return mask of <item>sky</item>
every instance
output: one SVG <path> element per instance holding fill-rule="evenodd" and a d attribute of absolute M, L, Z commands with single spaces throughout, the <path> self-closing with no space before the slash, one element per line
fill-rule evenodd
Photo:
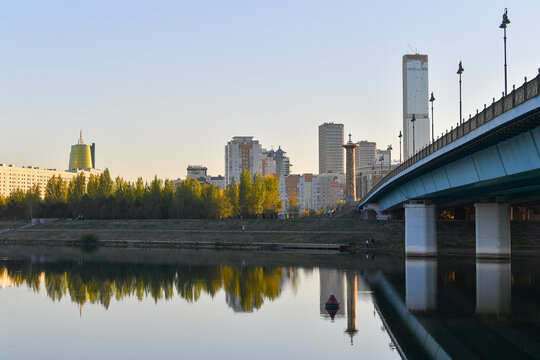
<path fill-rule="evenodd" d="M 508 28 L 508 84 L 522 85 L 524 77 L 536 77 L 540 63 L 540 31 L 537 24 L 540 7 L 539 0 L 505 1 L 329 1 L 313 0 L 123 1 L 6 1 L 0 2 L 0 164 L 67 169 L 71 144 L 76 144 L 81 129 L 86 143 L 96 142 L 96 166 L 126 179 L 184 178 L 188 164 L 207 165 L 209 174 L 224 175 L 224 146 L 234 136 L 254 136 L 266 149 L 282 147 L 290 158 L 294 173 L 318 173 L 318 126 L 325 122 L 342 123 L 355 141 L 376 141 L 379 148 L 394 147 L 393 158 L 398 160 L 398 135 L 402 127 L 402 55 L 415 52 L 429 55 L 429 85 L 435 96 L 435 134 L 439 134 L 455 125 L 459 117 L 458 61 L 463 60 L 463 113 L 467 117 L 504 90 L 502 15 L 506 6 L 511 23 Z"/>

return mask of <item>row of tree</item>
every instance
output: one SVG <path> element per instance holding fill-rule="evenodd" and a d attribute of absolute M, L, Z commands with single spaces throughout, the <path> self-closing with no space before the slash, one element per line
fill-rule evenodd
<path fill-rule="evenodd" d="M 25 285 L 38 293 L 43 289 L 53 301 L 61 300 L 69 295 L 71 300 L 81 305 L 88 303 L 98 303 L 108 308 L 112 299 L 119 301 L 128 297 L 137 297 L 139 301 L 150 296 L 156 303 L 160 300 L 170 300 L 177 294 L 188 302 L 197 302 L 204 293 L 213 297 L 222 289 L 228 294 L 227 300 L 230 305 L 240 305 L 243 312 L 261 308 L 265 300 L 273 301 L 280 296 L 283 269 L 278 267 L 237 267 L 213 265 L 208 266 L 155 264 L 134 264 L 88 263 L 81 262 L 71 263 L 29 264 L 25 262 L 8 262 L 4 268 L 0 268 L 0 275 L 17 287 Z M 297 284 L 297 277 L 293 271 L 291 279 L 293 285 Z"/>
<path fill-rule="evenodd" d="M 282 209 L 282 203 L 279 199 L 279 179 L 270 175 L 263 178 L 258 173 L 253 176 L 244 170 L 238 183 L 232 183 L 224 190 L 212 184 L 201 184 L 197 179 L 189 178 L 181 182 L 175 187 L 171 180 L 161 180 L 156 177 L 149 183 L 145 183 L 141 177 L 133 183 L 118 177 L 113 181 L 107 168 L 101 175 L 90 175 L 88 179 L 81 172 L 70 183 L 54 175 L 45 186 L 45 197 L 41 198 L 41 188 L 39 183 L 27 191 L 17 190 L 6 198 L 0 197 L 0 218 L 23 219 L 42 217 L 80 217 L 88 219 L 169 219 L 177 218 L 206 219 L 273 217 Z"/>

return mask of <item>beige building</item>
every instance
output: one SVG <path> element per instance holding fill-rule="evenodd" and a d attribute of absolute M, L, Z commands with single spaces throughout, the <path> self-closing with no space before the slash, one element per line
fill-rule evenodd
<path fill-rule="evenodd" d="M 324 173 L 326 174 L 306 174 L 298 175 L 280 176 L 279 191 L 280 189 L 280 199 L 284 205 L 283 212 L 286 213 L 292 196 L 296 197 L 300 211 L 309 210 L 319 210 L 324 208 L 329 209 L 335 208 L 337 202 L 344 200 L 345 188 L 346 183 L 344 174 Z"/>
<path fill-rule="evenodd" d="M 252 176 L 257 173 L 262 174 L 261 164 L 262 165 L 261 157 L 262 153 L 262 148 L 258 140 L 254 140 L 252 136 L 235 136 L 225 147 L 225 181 L 227 186 L 233 182 L 233 178 L 236 183 L 239 182 L 243 170 L 247 170 Z"/>
<path fill-rule="evenodd" d="M 360 168 L 365 166 L 374 164 L 378 160 L 377 153 L 377 146 L 375 142 L 365 141 L 366 140 L 355 143 L 359 146 L 355 150 L 355 167 Z"/>
<path fill-rule="evenodd" d="M 71 171 L 59 171 L 55 169 L 41 169 L 38 167 L 27 166 L 29 167 L 20 167 L 9 165 L 0 164 L 0 196 L 7 197 L 12 193 L 19 189 L 25 191 L 31 190 L 36 184 L 40 183 L 41 197 L 44 198 L 46 184 L 52 176 L 61 177 L 64 181 L 69 182 L 80 173 L 84 173 L 87 179 L 92 174 L 98 175 L 102 173 L 102 171 L 94 169 L 79 169 Z"/>
<path fill-rule="evenodd" d="M 344 173 L 344 151 L 342 147 L 344 140 L 344 124 L 329 123 L 325 123 L 319 126 L 319 173 L 322 174 L 328 172 L 332 172 L 337 174 Z"/>

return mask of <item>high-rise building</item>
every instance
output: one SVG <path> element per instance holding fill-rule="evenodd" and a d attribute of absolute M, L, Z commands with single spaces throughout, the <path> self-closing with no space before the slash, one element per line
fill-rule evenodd
<path fill-rule="evenodd" d="M 253 140 L 253 136 L 237 136 L 232 138 L 234 139 L 228 142 L 225 148 L 225 181 L 227 186 L 234 180 L 235 182 L 239 182 L 243 169 L 249 171 L 251 175 L 262 174 L 261 164 L 262 164 L 261 158 L 262 150 L 258 140 Z"/>
<path fill-rule="evenodd" d="M 409 55 L 403 55 L 403 151 L 404 159 L 408 158 L 421 148 L 429 144 L 430 140 L 430 123 L 428 109 L 428 56 L 419 54 Z M 413 115 L 415 116 L 414 129 L 414 142 L 413 139 L 413 123 L 411 120 Z M 413 150 L 413 142 L 415 148 Z"/>
<path fill-rule="evenodd" d="M 276 164 L 276 173 L 279 175 L 288 176 L 290 173 L 290 168 L 291 166 L 289 157 L 285 156 L 286 152 L 282 150 L 280 146 L 279 146 L 278 150 L 275 151 L 274 157 Z"/>
<path fill-rule="evenodd" d="M 276 161 L 274 157 L 275 153 L 274 149 L 270 150 L 263 149 L 262 151 L 261 160 L 261 168 L 262 174 L 261 174 L 263 177 L 267 175 L 274 174 L 276 174 Z"/>
<path fill-rule="evenodd" d="M 271 174 L 284 176 L 288 176 L 290 173 L 290 168 L 291 166 L 289 157 L 285 156 L 286 152 L 279 146 L 278 150 L 262 150 L 262 161 L 261 165 L 262 171 L 262 175 L 265 176 Z"/>
<path fill-rule="evenodd" d="M 358 169 L 366 166 L 370 166 L 374 164 L 377 160 L 377 155 L 376 142 L 365 141 L 356 142 L 358 146 L 355 150 L 355 163 L 356 161 L 355 167 Z"/>
<path fill-rule="evenodd" d="M 344 165 L 343 156 L 344 152 L 342 146 L 344 142 L 344 128 L 343 124 L 325 123 L 319 126 L 319 173 L 322 174 L 327 172 L 340 173 L 344 173 Z"/>
<path fill-rule="evenodd" d="M 85 169 L 95 169 L 95 143 L 92 143 L 92 145 L 86 145 L 83 140 L 82 131 L 80 131 L 80 137 L 77 144 L 71 146 L 71 149 L 68 170 Z"/>

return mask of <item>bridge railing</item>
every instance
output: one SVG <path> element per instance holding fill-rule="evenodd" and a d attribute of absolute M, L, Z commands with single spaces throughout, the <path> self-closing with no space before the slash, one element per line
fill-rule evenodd
<path fill-rule="evenodd" d="M 419 150 L 413 155 L 392 170 L 377 183 L 366 195 L 363 199 L 367 198 L 386 182 L 389 179 L 435 152 L 466 135 L 475 129 L 526 101 L 539 95 L 540 91 L 540 67 L 539 74 L 528 82 L 526 77 L 523 85 L 517 89 L 513 85 L 513 90 L 508 94 L 497 101 L 493 98 L 493 103 L 489 106 L 484 105 L 484 108 L 480 113 L 477 108 L 475 116 L 469 115 L 469 119 L 463 122 L 461 125 L 457 124 L 455 128 L 451 127 L 450 131 L 444 133 L 433 142 Z"/>

